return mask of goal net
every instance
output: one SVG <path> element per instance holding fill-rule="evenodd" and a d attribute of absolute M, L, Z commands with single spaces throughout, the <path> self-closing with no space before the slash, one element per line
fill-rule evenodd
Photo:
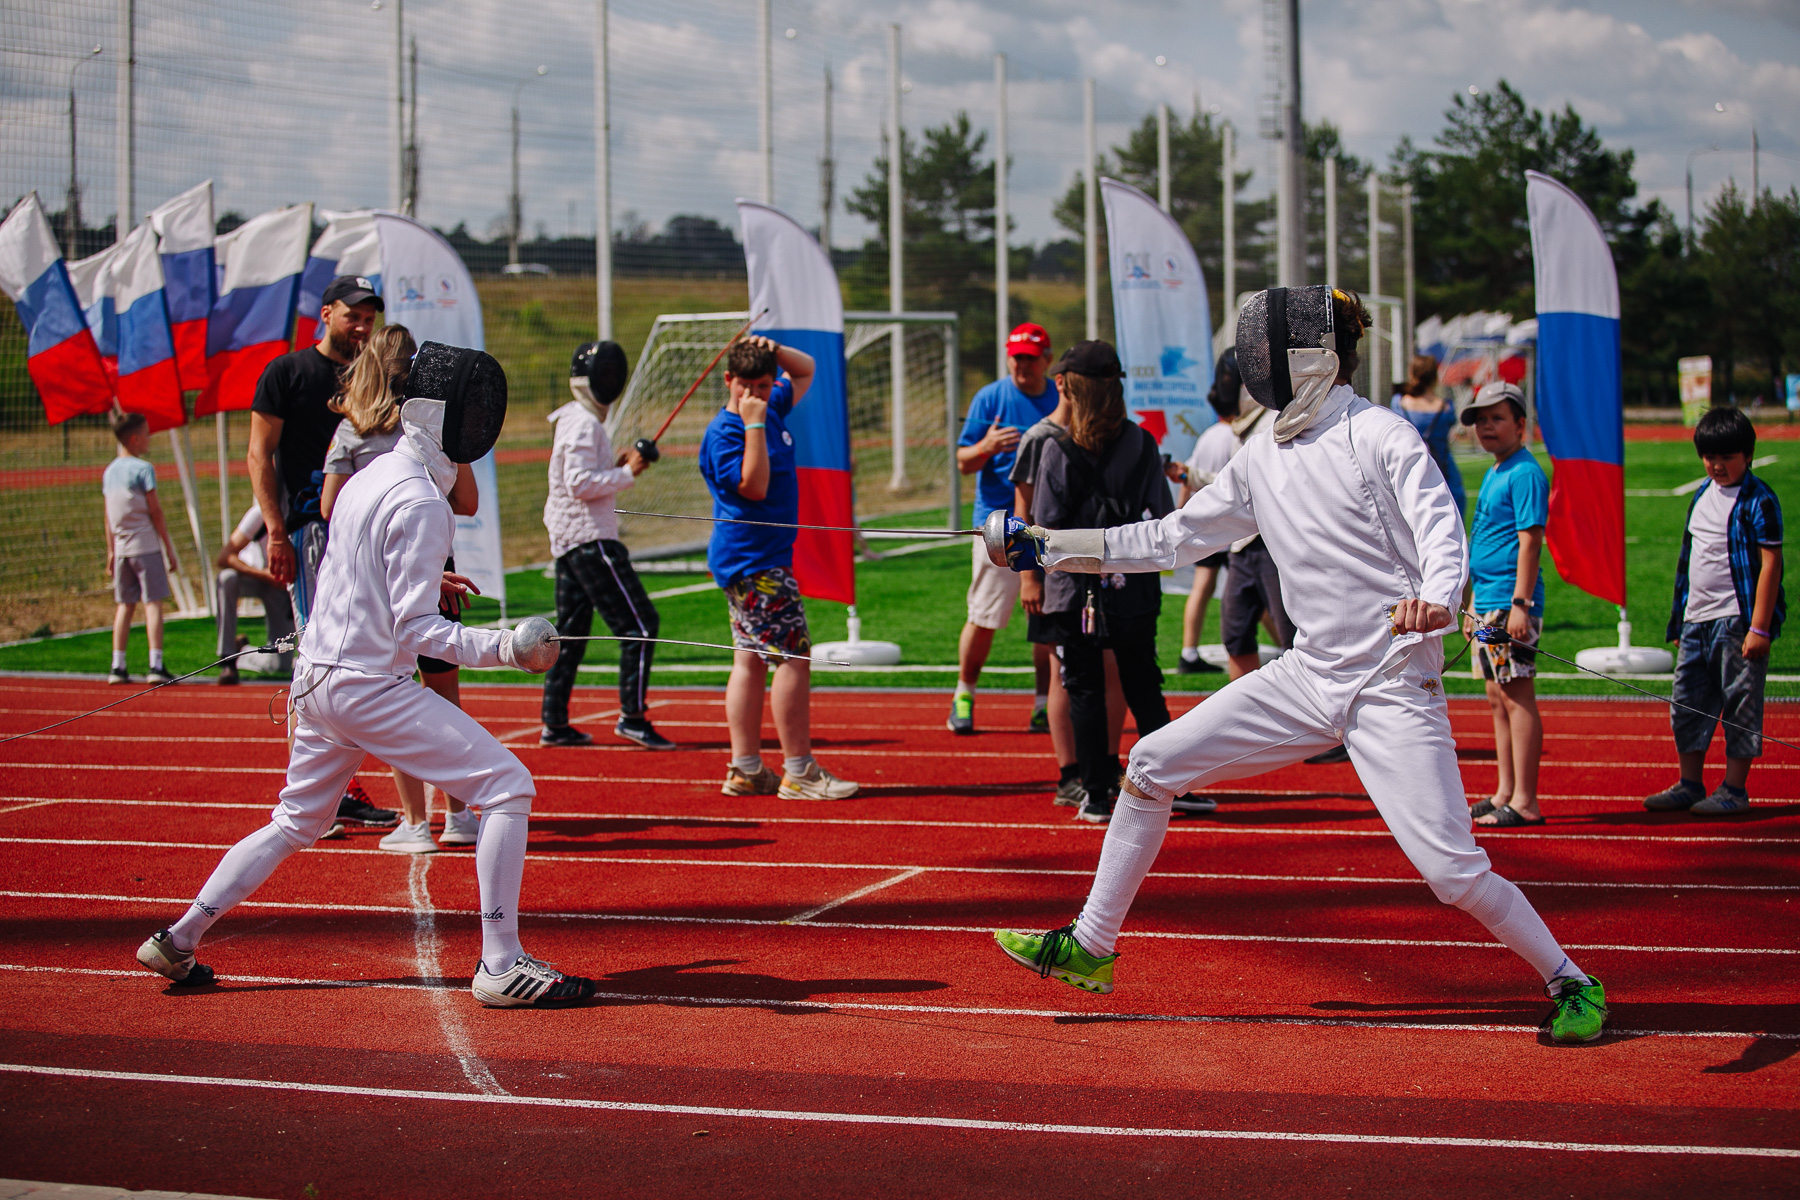
<path fill-rule="evenodd" d="M 952 528 L 961 505 L 953 449 L 962 419 L 957 317 L 948 313 L 847 313 L 845 320 L 846 377 L 855 511 L 858 522 L 885 514 L 948 506 Z M 642 436 L 651 438 L 712 357 L 748 320 L 749 313 L 664 314 L 656 318 L 626 390 L 609 418 L 608 432 L 615 449 L 622 451 Z M 709 516 L 712 499 L 696 465 L 701 436 L 727 396 L 722 361 L 693 395 L 658 443 L 663 461 L 640 476 L 620 507 L 671 514 Z M 621 536 L 639 555 L 703 547 L 710 529 L 694 522 L 620 516 Z"/>

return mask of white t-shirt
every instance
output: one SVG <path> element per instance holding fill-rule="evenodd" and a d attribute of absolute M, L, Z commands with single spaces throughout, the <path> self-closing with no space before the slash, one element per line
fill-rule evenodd
<path fill-rule="evenodd" d="M 1229 422 L 1221 420 L 1203 430 L 1197 439 L 1186 465 L 1191 486 L 1196 490 L 1209 484 L 1237 452 L 1240 444 Z"/>
<path fill-rule="evenodd" d="M 234 531 L 249 539 L 248 544 L 237 553 L 237 557 L 247 565 L 260 569 L 267 569 L 266 547 L 266 531 L 260 508 L 253 504 L 246 512 Z"/>
<path fill-rule="evenodd" d="M 1723 487 L 1711 482 L 1694 506 L 1688 525 L 1691 541 L 1689 572 L 1689 592 L 1684 617 L 1687 622 L 1701 622 L 1742 615 L 1729 563 L 1728 522 L 1742 486 Z"/>

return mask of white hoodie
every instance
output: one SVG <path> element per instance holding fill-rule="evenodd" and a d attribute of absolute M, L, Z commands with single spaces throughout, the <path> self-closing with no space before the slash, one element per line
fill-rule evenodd
<path fill-rule="evenodd" d="M 548 472 L 549 489 L 543 520 L 549 532 L 553 557 L 558 557 L 577 546 L 601 540 L 618 540 L 618 526 L 614 496 L 634 485 L 635 477 L 628 467 L 614 465 L 615 456 L 603 422 L 581 401 L 571 401 L 551 413 L 548 418 L 555 428 Z"/>

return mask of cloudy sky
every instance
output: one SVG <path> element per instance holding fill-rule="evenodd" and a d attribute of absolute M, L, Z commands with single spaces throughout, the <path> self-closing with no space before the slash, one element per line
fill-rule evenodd
<path fill-rule="evenodd" d="M 1613 145 L 1636 149 L 1641 192 L 1683 211 L 1683 173 L 1692 150 L 1698 204 L 1731 176 L 1749 182 L 1751 120 L 1762 138 L 1761 181 L 1784 191 L 1800 182 L 1800 0 L 1306 0 L 1301 7 L 1305 116 L 1337 122 L 1355 153 L 1384 161 L 1402 134 L 1429 143 L 1452 94 L 1507 78 L 1540 108 L 1571 103 Z M 1014 210 L 1021 242 L 1056 236 L 1049 208 L 1081 165 L 1081 79 L 1096 79 L 1101 144 L 1115 142 L 1160 100 L 1187 114 L 1198 104 L 1237 124 L 1243 164 L 1269 175 L 1257 115 L 1268 86 L 1262 0 L 1140 0 L 1094 5 L 1065 0 L 915 0 L 880 6 L 846 0 L 774 0 L 776 202 L 811 225 L 819 219 L 825 69 L 835 75 L 834 146 L 840 187 L 833 240 L 854 245 L 868 230 L 841 210 L 842 194 L 866 174 L 886 111 L 886 24 L 903 25 L 903 120 L 912 129 L 967 111 L 979 130 L 993 127 L 993 55 L 1009 57 Z M 321 0 L 303 7 L 263 0 L 191 0 L 139 8 L 138 205 L 141 211 L 208 175 L 217 179 L 220 208 L 252 212 L 303 199 L 340 209 L 391 202 L 395 0 Z M 593 0 L 405 0 L 407 31 L 418 43 L 424 218 L 494 232 L 506 210 L 512 97 L 520 99 L 526 225 L 556 233 L 593 231 Z M 657 225 L 679 211 L 732 219 L 732 197 L 758 194 L 756 0 L 612 0 L 611 34 L 614 212 Z M 111 0 L 20 0 L 0 13 L 0 189 L 9 197 L 35 187 L 59 209 L 68 183 L 68 74 L 86 48 L 102 54 L 75 73 L 86 215 L 114 211 L 116 31 Z"/>

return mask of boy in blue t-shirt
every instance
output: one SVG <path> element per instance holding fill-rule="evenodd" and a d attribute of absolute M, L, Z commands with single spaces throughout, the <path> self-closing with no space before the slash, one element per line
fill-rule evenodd
<path fill-rule="evenodd" d="M 1781 507 L 1774 491 L 1749 470 L 1757 438 L 1752 422 L 1737 408 L 1713 408 L 1702 416 L 1694 432 L 1694 443 L 1708 477 L 1691 501 L 1678 562 L 1672 610 L 1666 636 L 1679 642 L 1672 698 L 1685 707 L 1670 709 L 1680 768 L 1679 782 L 1643 802 L 1650 811 L 1685 811 L 1702 816 L 1737 815 L 1749 809 L 1747 780 L 1752 761 L 1762 753 L 1762 711 L 1769 652 L 1785 618 Z M 1722 783 L 1707 795 L 1701 781 L 1704 758 L 1719 719 L 1731 723 L 1724 727 L 1726 766 Z"/>
<path fill-rule="evenodd" d="M 1024 322 L 1011 331 L 1007 344 L 1009 375 L 981 388 L 974 396 L 955 454 L 959 473 L 977 476 L 972 523 L 979 528 L 991 512 L 1001 510 L 1013 515 L 1014 485 L 1010 476 L 1022 434 L 1051 414 L 1058 407 L 1058 390 L 1048 374 L 1050 335 L 1039 325 Z M 973 734 L 973 693 L 997 632 L 1007 626 L 1020 595 L 1020 575 L 992 563 L 980 539 L 972 540 L 972 580 L 967 596 L 967 619 L 959 641 L 959 676 L 947 725 L 954 734 Z M 1033 638 L 1036 691 L 1030 730 L 1048 732 L 1047 706 L 1051 646 Z"/>
<path fill-rule="evenodd" d="M 853 797 L 859 785 L 838 779 L 812 758 L 810 736 L 810 639 L 798 582 L 791 570 L 800 504 L 794 439 L 784 420 L 809 389 L 816 366 L 810 355 L 757 335 L 733 344 L 726 360 L 727 403 L 705 430 L 699 453 L 699 468 L 713 496 L 716 522 L 709 542 L 708 567 L 727 597 L 735 655 L 725 702 L 733 756 L 722 790 L 727 796 L 777 793 L 784 798 L 826 800 Z M 768 665 L 774 667 L 773 717 L 784 754 L 784 773 L 779 777 L 761 761 L 762 714 Z M 767 522 L 771 525 L 733 524 L 728 521 Z"/>
<path fill-rule="evenodd" d="M 1487 624 L 1504 624 L 1513 642 L 1504 646 L 1476 644 L 1476 674 L 1483 679 L 1494 722 L 1498 779 L 1494 796 L 1471 807 L 1471 815 L 1481 827 L 1514 828 L 1544 824 L 1536 788 L 1543 741 L 1542 721 L 1535 700 L 1536 646 L 1541 634 L 1545 592 L 1540 566 L 1548 509 L 1549 481 L 1524 443 L 1527 427 L 1524 395 L 1516 385 L 1496 380 L 1482 387 L 1460 421 L 1473 426 L 1483 449 L 1496 457 L 1480 488 L 1470 537 L 1472 609 Z M 1473 622 L 1465 617 L 1465 632 L 1473 631 Z"/>

